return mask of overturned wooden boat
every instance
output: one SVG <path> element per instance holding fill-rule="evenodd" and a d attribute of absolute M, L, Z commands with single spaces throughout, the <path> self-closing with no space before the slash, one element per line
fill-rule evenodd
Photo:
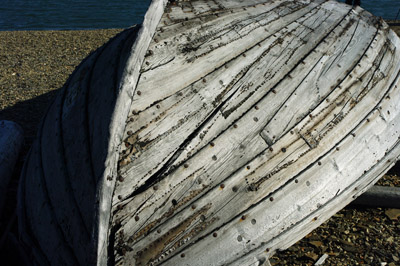
<path fill-rule="evenodd" d="M 89 56 L 73 73 L 47 113 L 24 168 L 19 189 L 19 228 L 23 242 L 31 252 L 33 261 L 41 265 L 232 265 L 262 264 L 278 249 L 285 249 L 308 233 L 375 183 L 396 161 L 400 153 L 399 139 L 400 133 L 400 40 L 384 22 L 365 11 L 332 1 L 288 0 L 205 0 L 179 1 L 153 0 L 141 26 L 127 29 Z"/>

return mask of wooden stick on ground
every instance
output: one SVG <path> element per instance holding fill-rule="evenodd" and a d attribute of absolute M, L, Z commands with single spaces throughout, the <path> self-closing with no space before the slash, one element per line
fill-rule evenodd
<path fill-rule="evenodd" d="M 400 208 L 400 188 L 398 187 L 378 186 L 374 186 L 355 200 L 351 204 L 358 205 L 362 205 L 374 207 L 398 208 Z"/>

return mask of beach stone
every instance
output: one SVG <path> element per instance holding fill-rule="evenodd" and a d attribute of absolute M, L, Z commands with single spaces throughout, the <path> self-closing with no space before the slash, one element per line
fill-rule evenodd
<path fill-rule="evenodd" d="M 18 157 L 19 152 L 22 146 L 23 140 L 23 131 L 21 127 L 17 124 L 13 122 L 5 120 L 1 120 L 0 123 L 0 218 L 2 213 L 8 185 L 13 172 L 14 167 Z"/>
<path fill-rule="evenodd" d="M 400 216 L 400 209 L 389 209 L 385 211 L 385 213 L 389 218 L 389 219 L 393 220 L 397 220 Z"/>

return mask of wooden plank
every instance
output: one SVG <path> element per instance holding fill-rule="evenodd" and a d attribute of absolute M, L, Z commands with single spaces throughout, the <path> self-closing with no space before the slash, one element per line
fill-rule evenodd
<path fill-rule="evenodd" d="M 93 207 L 95 203 L 96 185 L 96 178 L 93 171 L 92 166 L 89 137 L 89 133 L 85 125 L 88 124 L 85 109 L 87 108 L 85 100 L 87 96 L 88 84 L 90 70 L 99 54 L 99 50 L 85 60 L 74 72 L 66 84 L 67 89 L 65 98 L 57 113 L 61 122 L 57 121 L 57 123 L 61 123 L 62 131 L 61 141 L 62 143 L 63 155 L 61 151 L 49 156 L 64 156 L 61 160 L 60 164 L 65 164 L 68 181 L 70 188 L 70 192 L 79 203 L 77 207 L 83 218 L 87 231 L 91 232 L 93 229 L 93 213 L 89 212 Z M 57 168 L 52 171 L 61 171 Z"/>
<path fill-rule="evenodd" d="M 58 223 L 54 213 L 54 207 L 49 197 L 44 179 L 41 153 L 42 153 L 40 140 L 36 140 L 33 145 L 31 154 L 35 154 L 32 160 L 29 160 L 26 169 L 26 173 L 30 173 L 29 178 L 23 177 L 21 182 L 24 182 L 25 194 L 24 202 L 18 204 L 23 204 L 26 215 L 26 224 L 28 236 L 34 244 L 33 249 L 35 254 L 43 254 L 46 258 L 40 257 L 34 258 L 44 265 L 62 264 L 65 265 L 79 265 L 79 261 L 74 254 L 71 246 L 66 243 L 64 234 Z"/>
<path fill-rule="evenodd" d="M 88 79 L 88 90 L 85 101 L 87 128 L 89 136 L 88 137 L 90 147 L 92 166 L 96 181 L 103 175 L 104 169 L 104 162 L 108 155 L 108 148 L 110 137 L 109 127 L 115 107 L 115 103 L 118 97 L 119 83 L 129 57 L 131 53 L 131 48 L 136 38 L 138 31 L 138 27 L 134 27 L 122 32 L 104 46 L 91 70 Z"/>
<path fill-rule="evenodd" d="M 117 92 L 118 96 L 115 103 L 115 107 L 108 126 L 110 138 L 108 142 L 107 153 L 104 163 L 105 168 L 103 174 L 98 183 L 96 196 L 99 204 L 95 213 L 94 237 L 93 242 L 95 243 L 97 251 L 96 262 L 97 265 L 106 265 L 109 258 L 108 249 L 111 212 L 112 198 L 114 191 L 117 172 L 119 153 L 123 138 L 123 133 L 125 128 L 125 124 L 123 121 L 127 118 L 132 101 L 132 96 L 134 95 L 139 75 L 140 67 L 143 62 L 145 54 L 153 37 L 156 28 L 163 13 L 167 0 L 154 0 L 150 5 L 149 9 L 145 15 L 144 20 L 140 28 L 136 38 L 132 45 L 130 55 L 126 62 L 125 68 L 121 76 Z"/>
<path fill-rule="evenodd" d="M 90 253 L 91 247 L 91 233 L 85 223 L 83 213 L 93 209 L 93 207 L 89 209 L 83 209 L 79 206 L 81 201 L 88 199 L 88 197 L 76 198 L 71 183 L 77 182 L 74 176 L 70 176 L 67 168 L 68 162 L 65 156 L 62 127 L 61 122 L 63 105 L 65 94 L 61 94 L 49 109 L 40 134 L 41 158 L 42 184 L 47 195 L 49 203 L 53 208 L 52 212 L 54 213 L 55 222 L 61 230 L 64 237 L 62 240 L 66 242 L 71 248 L 81 265 L 89 263 L 89 257 L 86 255 Z M 66 255 L 61 253 L 60 257 Z"/>

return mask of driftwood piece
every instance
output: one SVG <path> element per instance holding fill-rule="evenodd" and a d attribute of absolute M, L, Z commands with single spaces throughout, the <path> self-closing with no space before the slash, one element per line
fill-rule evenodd
<path fill-rule="evenodd" d="M 126 30 L 88 57 L 73 73 L 46 115 L 23 171 L 19 188 L 18 219 L 21 238 L 26 245 L 31 247 L 34 260 L 41 265 L 63 264 L 68 265 L 245 265 L 265 263 L 276 250 L 287 248 L 372 186 L 397 160 L 400 153 L 400 85 L 400 40 L 385 23 L 363 10 L 332 1 L 249 0 L 179 1 L 153 0 L 142 25 Z"/>
<path fill-rule="evenodd" d="M 396 208 L 400 209 L 400 187 L 376 186 L 372 186 L 369 190 L 362 194 L 362 195 L 352 202 L 352 204 L 357 205 L 361 205 L 373 207 L 392 208 Z"/>
<path fill-rule="evenodd" d="M 21 127 L 14 122 L 2 120 L 0 123 L 0 217 L 1 217 L 3 206 L 4 208 L 5 199 L 7 192 L 7 188 L 14 169 L 15 164 L 18 158 L 19 152 L 22 146 L 23 142 L 23 131 Z"/>

